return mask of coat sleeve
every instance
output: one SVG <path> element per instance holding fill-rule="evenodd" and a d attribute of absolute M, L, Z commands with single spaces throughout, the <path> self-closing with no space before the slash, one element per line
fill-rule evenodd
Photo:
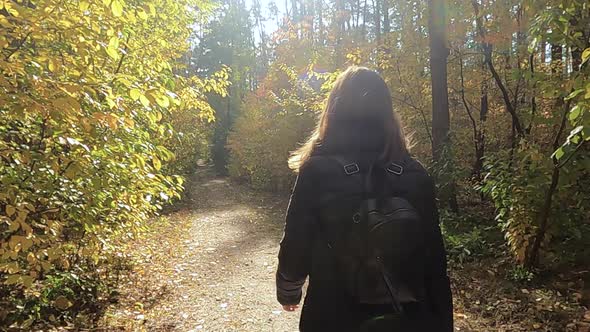
<path fill-rule="evenodd" d="M 276 275 L 277 299 L 283 305 L 299 304 L 302 296 L 302 288 L 309 273 L 311 257 L 311 251 L 313 240 L 313 230 L 315 222 L 314 210 L 312 204 L 314 203 L 311 197 L 312 189 L 312 180 L 308 170 L 302 169 L 296 181 L 291 197 L 287 212 L 283 238 L 280 245 L 278 269 Z"/>
<path fill-rule="evenodd" d="M 439 216 L 436 204 L 436 199 L 434 181 L 428 176 L 424 187 L 424 193 L 423 202 L 425 206 L 424 212 L 428 222 L 429 231 L 428 233 L 429 253 L 426 278 L 426 288 L 427 294 L 430 299 L 431 311 L 439 321 L 440 331 L 449 332 L 453 332 L 453 310 L 452 297 L 449 278 L 447 274 L 447 266 L 446 253 L 439 223 Z"/>

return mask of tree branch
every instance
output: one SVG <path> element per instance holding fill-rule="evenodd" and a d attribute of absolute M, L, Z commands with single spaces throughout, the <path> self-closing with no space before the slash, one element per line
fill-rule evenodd
<path fill-rule="evenodd" d="M 14 49 L 5 57 L 5 61 L 9 61 L 12 56 L 22 48 L 28 38 L 32 33 L 32 30 L 25 35 Z"/>

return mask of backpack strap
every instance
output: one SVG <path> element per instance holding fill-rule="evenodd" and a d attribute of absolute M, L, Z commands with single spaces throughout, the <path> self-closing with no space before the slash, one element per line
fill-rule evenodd
<path fill-rule="evenodd" d="M 392 301 L 391 305 L 394 312 L 402 314 L 404 313 L 404 308 L 399 300 L 400 294 L 400 290 L 397 284 L 397 280 L 393 280 L 383 265 L 381 259 L 377 258 L 378 267 L 380 271 Z M 387 195 L 386 191 L 382 187 L 380 191 L 375 191 L 373 183 L 373 169 L 377 166 L 372 164 L 365 180 L 365 189 L 368 194 L 374 194 L 377 196 L 366 201 L 367 203 L 365 218 L 368 226 L 370 216 L 368 212 L 378 209 L 377 200 Z M 395 175 L 394 180 L 394 188 L 396 188 L 403 173 L 407 158 L 401 158 L 399 161 L 391 162 L 385 166 L 378 166 L 385 171 L 385 176 L 387 173 Z M 383 184 L 387 181 L 384 178 Z"/>
<path fill-rule="evenodd" d="M 342 168 L 344 172 L 347 176 L 350 176 L 355 174 L 360 173 L 361 170 L 358 163 L 354 161 L 349 160 L 341 156 L 333 155 L 328 158 L 335 160 Z"/>
<path fill-rule="evenodd" d="M 385 167 L 386 171 L 390 173 L 395 175 L 400 176 L 404 173 L 405 169 L 408 159 L 408 155 L 405 155 L 400 158 L 396 160 L 392 161 Z"/>
<path fill-rule="evenodd" d="M 399 163 L 400 164 L 393 162 L 387 166 L 386 169 L 389 173 L 394 174 L 400 176 L 403 174 L 404 170 L 403 164 Z"/>

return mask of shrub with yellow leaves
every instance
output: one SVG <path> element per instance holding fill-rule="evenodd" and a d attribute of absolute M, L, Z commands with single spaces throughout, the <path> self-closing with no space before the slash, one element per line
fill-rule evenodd
<path fill-rule="evenodd" d="M 116 260 L 117 247 L 111 239 L 116 236 L 129 236 L 165 203 L 181 194 L 182 178 L 172 174 L 187 167 L 176 164 L 173 151 L 180 143 L 177 129 L 185 129 L 191 138 L 215 116 L 205 97 L 206 92 L 226 93 L 227 73 L 206 79 L 177 75 L 181 68 L 178 59 L 187 51 L 191 29 L 196 19 L 211 9 L 211 3 L 201 0 L 76 0 L 70 1 L 52 0 L 0 1 L 0 298 L 0 325 L 11 324 L 25 328 L 43 319 L 56 320 L 68 318 L 68 312 L 87 310 L 97 295 L 96 287 L 81 287 L 104 277 Z M 178 123 L 196 125 L 191 128 L 181 128 Z M 182 160 L 194 158 L 183 155 Z"/>

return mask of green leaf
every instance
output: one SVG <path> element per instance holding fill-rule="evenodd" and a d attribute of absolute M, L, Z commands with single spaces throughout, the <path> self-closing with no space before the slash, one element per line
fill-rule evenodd
<path fill-rule="evenodd" d="M 113 0 L 111 3 L 111 8 L 112 12 L 115 17 L 119 17 L 122 16 L 123 10 L 123 6 L 119 0 Z"/>
<path fill-rule="evenodd" d="M 564 156 L 565 153 L 564 152 L 562 148 L 560 148 L 556 150 L 554 154 L 554 157 L 559 160 L 560 159 Z"/>
<path fill-rule="evenodd" d="M 129 92 L 129 96 L 135 101 L 136 101 L 140 98 L 142 94 L 141 93 L 138 89 L 132 88 Z"/>
<path fill-rule="evenodd" d="M 576 128 L 572 129 L 572 131 L 570 133 L 571 137 L 572 136 L 576 135 L 582 132 L 584 128 L 583 126 L 577 126 Z"/>
<path fill-rule="evenodd" d="M 580 115 L 581 113 L 581 108 L 578 104 L 571 109 L 571 110 L 569 114 L 569 120 L 572 121 L 576 120 Z"/>
<path fill-rule="evenodd" d="M 570 100 L 576 97 L 580 94 L 586 91 L 583 89 L 578 89 L 569 94 L 565 99 L 566 101 L 569 100 Z"/>

